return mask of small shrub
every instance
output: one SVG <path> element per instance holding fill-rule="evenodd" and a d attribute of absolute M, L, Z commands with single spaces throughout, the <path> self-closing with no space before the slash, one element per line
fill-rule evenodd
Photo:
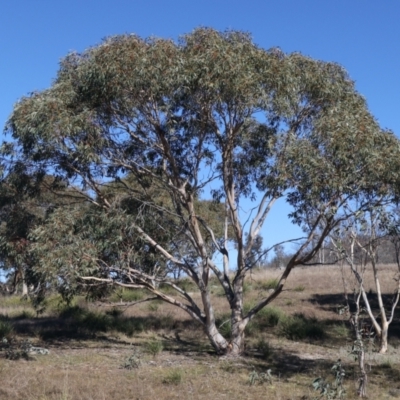
<path fill-rule="evenodd" d="M 260 311 L 258 316 L 254 317 L 257 318 L 257 317 L 261 320 L 268 326 L 273 327 L 278 325 L 281 320 L 285 318 L 285 316 L 284 312 L 280 309 L 276 307 L 266 307 Z"/>
<path fill-rule="evenodd" d="M 183 374 L 181 370 L 176 369 L 169 371 L 164 377 L 161 383 L 174 385 L 178 385 L 181 383 Z"/>
<path fill-rule="evenodd" d="M 139 332 L 143 332 L 145 330 L 143 322 L 139 319 L 133 319 L 123 318 L 119 317 L 121 318 L 115 318 L 111 323 L 110 329 L 112 329 L 116 331 L 124 334 L 129 337 L 132 337 L 135 333 Z"/>
<path fill-rule="evenodd" d="M 150 354 L 154 357 L 163 351 L 163 343 L 159 340 L 154 339 L 152 340 L 147 342 L 144 347 L 145 347 L 146 352 Z"/>
<path fill-rule="evenodd" d="M 271 369 L 268 369 L 267 372 L 263 373 L 259 373 L 254 369 L 249 375 L 249 383 L 251 387 L 257 383 L 262 384 L 266 382 L 271 384 L 272 380 Z"/>
<path fill-rule="evenodd" d="M 9 339 L 12 335 L 14 331 L 13 325 L 9 322 L 5 320 L 0 320 L 0 340 L 4 338 L 7 339 Z"/>
<path fill-rule="evenodd" d="M 296 316 L 286 318 L 280 321 L 279 327 L 281 334 L 290 340 L 318 339 L 322 339 L 326 336 L 325 327 L 315 319 L 308 319 L 301 315 L 294 315 Z"/>
<path fill-rule="evenodd" d="M 68 319 L 72 319 L 76 324 L 79 330 L 87 331 L 91 333 L 100 332 L 107 332 L 113 325 L 113 320 L 114 320 L 111 316 L 99 312 L 97 313 L 86 310 L 78 306 L 73 306 L 64 308 L 59 314 L 61 318 Z"/>
<path fill-rule="evenodd" d="M 249 336 L 254 336 L 268 328 L 277 326 L 282 319 L 286 317 L 283 311 L 276 307 L 266 307 L 259 311 L 259 312 L 254 318 L 246 327 L 246 334 Z M 244 309 L 244 315 L 254 306 L 251 304 L 245 304 Z"/>
<path fill-rule="evenodd" d="M 178 286 L 187 292 L 191 292 L 198 291 L 198 287 L 196 286 L 194 282 L 188 279 L 183 279 L 178 282 Z"/>
<path fill-rule="evenodd" d="M 90 311 L 86 313 L 84 317 L 80 322 L 86 330 L 93 333 L 96 332 L 107 332 L 113 326 L 112 322 L 112 318 L 105 314 L 90 312 Z"/>
<path fill-rule="evenodd" d="M 272 355 L 272 350 L 269 344 L 270 343 L 265 340 L 266 339 L 260 338 L 256 345 L 257 349 L 261 354 L 262 358 L 266 360 L 270 358 Z"/>
<path fill-rule="evenodd" d="M 333 366 L 331 370 L 335 374 L 335 379 L 333 383 L 328 382 L 321 377 L 315 378 L 312 384 L 315 391 L 319 391 L 319 399 L 325 398 L 329 400 L 334 399 L 344 399 L 346 395 L 346 391 L 343 385 L 343 382 L 346 375 L 341 363 L 340 358 Z"/>
<path fill-rule="evenodd" d="M 303 292 L 305 290 L 305 286 L 303 285 L 300 285 L 296 286 L 293 290 L 296 292 Z"/>
<path fill-rule="evenodd" d="M 124 363 L 121 366 L 122 368 L 130 370 L 139 368 L 141 365 L 141 355 L 137 350 L 135 351 L 134 351 L 132 355 L 126 359 Z"/>

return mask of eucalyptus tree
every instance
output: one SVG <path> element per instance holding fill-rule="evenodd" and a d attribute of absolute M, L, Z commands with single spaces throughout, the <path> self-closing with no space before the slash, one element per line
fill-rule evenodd
<path fill-rule="evenodd" d="M 65 190 L 65 186 L 56 181 L 54 177 L 44 176 L 37 180 L 32 179 L 24 166 L 18 165 L 15 172 L 0 181 L 0 253 L 1 267 L 11 285 L 10 293 L 16 293 L 21 285 L 23 297 L 28 295 L 28 283 L 37 287 L 37 278 L 32 268 L 35 263 L 34 257 L 30 250 L 32 242 L 29 236 L 33 229 L 44 222 L 49 212 L 57 205 L 66 204 L 67 197 L 61 198 L 57 194 L 61 190 Z M 70 201 L 77 201 L 76 197 L 71 193 Z M 53 188 L 53 193 L 49 190 L 49 186 Z"/>
<path fill-rule="evenodd" d="M 184 310 L 204 327 L 204 331 L 218 353 L 237 355 L 243 351 L 246 324 L 264 307 L 280 294 L 292 269 L 312 259 L 331 230 L 348 217 L 345 206 L 365 192 L 385 190 L 397 179 L 393 164 L 398 158 L 398 142 L 392 134 L 381 130 L 344 69 L 335 63 L 317 61 L 296 53 L 286 55 L 278 49 L 265 50 L 254 44 L 248 34 L 238 31 L 220 32 L 200 27 L 177 42 L 157 38 L 143 39 L 135 35 L 114 36 L 80 54 L 72 52 L 62 60 L 57 77 L 49 89 L 22 98 L 15 106 L 6 128 L 14 142 L 3 146 L 11 170 L 14 161 L 29 165 L 33 173 L 50 171 L 89 201 L 101 216 L 96 226 L 105 233 L 84 238 L 69 231 L 68 253 L 52 258 L 51 253 L 63 251 L 57 240 L 45 244 L 50 232 L 76 226 L 72 213 L 65 213 L 59 225 L 55 218 L 48 227 L 35 231 L 38 253 L 42 248 L 41 268 L 62 269 L 86 284 L 105 284 L 144 288 L 161 299 Z M 273 206 L 281 198 L 285 198 L 294 211 L 288 216 L 306 232 L 286 266 L 273 293 L 265 293 L 254 307 L 244 312 L 244 279 L 253 266 L 248 261 L 254 244 Z M 222 287 L 231 310 L 231 335 L 227 339 L 219 332 L 209 285 L 212 271 Z M 215 234 L 209 219 L 197 200 L 202 198 L 223 204 L 226 215 L 221 220 L 223 236 Z M 157 267 L 161 259 L 169 272 L 182 271 L 198 286 L 201 295 L 198 301 L 171 279 L 171 274 Z M 118 199 L 104 187 L 128 175 L 135 176 L 139 186 L 120 188 Z M 124 196 L 140 204 L 139 208 L 155 216 L 151 220 L 126 212 L 120 201 Z M 150 250 L 158 256 L 153 269 L 143 268 L 145 257 L 136 257 Z M 125 244 L 110 260 L 103 256 L 114 241 Z M 237 251 L 234 257 L 227 249 L 228 225 Z M 154 199 L 148 191 L 149 181 L 162 195 Z M 212 258 L 214 250 L 221 254 L 224 263 L 220 266 Z M 246 201 L 254 201 L 247 213 L 242 212 Z M 164 243 L 157 237 L 164 232 L 170 235 Z M 109 244 L 101 248 L 100 236 L 106 237 Z M 162 291 L 167 284 L 176 292 Z M 360 201 L 359 210 L 369 205 Z M 169 197 L 168 203 L 159 202 L 164 197 Z"/>

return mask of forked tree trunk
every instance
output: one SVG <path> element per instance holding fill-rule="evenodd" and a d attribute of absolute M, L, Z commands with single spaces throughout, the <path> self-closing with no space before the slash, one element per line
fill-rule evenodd
<path fill-rule="evenodd" d="M 243 320 L 239 322 L 232 325 L 231 332 L 231 338 L 229 341 L 223 337 L 215 325 L 207 326 L 206 331 L 207 337 L 209 338 L 210 342 L 216 351 L 220 355 L 226 355 L 232 357 L 238 357 L 242 355 L 244 351 L 245 327 Z"/>
<path fill-rule="evenodd" d="M 231 302 L 231 337 L 229 353 L 233 356 L 239 356 L 243 354 L 244 350 L 244 346 L 245 328 L 247 324 L 248 320 L 243 320 L 243 289 L 244 277 L 239 275 L 235 281 L 233 287 L 234 292 L 234 296 Z"/>
<path fill-rule="evenodd" d="M 219 355 L 223 355 L 228 353 L 230 348 L 228 341 L 224 338 L 218 330 L 215 324 L 214 322 L 214 324 L 206 325 L 205 330 L 206 334 L 209 339 L 211 344 L 215 350 Z"/>
<path fill-rule="evenodd" d="M 246 325 L 242 319 L 241 320 L 233 322 L 231 332 L 231 340 L 230 345 L 229 354 L 233 356 L 239 356 L 243 354 L 244 350 L 245 328 Z"/>
<path fill-rule="evenodd" d="M 209 339 L 211 344 L 214 348 L 218 354 L 226 354 L 229 348 L 229 343 L 218 330 L 216 326 L 215 319 L 214 311 L 211 302 L 210 293 L 207 287 L 201 293 L 204 310 L 206 315 L 205 328 L 205 332 Z"/>
<path fill-rule="evenodd" d="M 238 357 L 242 355 L 244 351 L 245 328 L 247 323 L 241 316 L 241 311 L 239 316 L 239 311 L 233 311 L 231 318 L 231 334 L 230 340 L 225 339 L 223 335 L 219 331 L 214 322 L 205 326 L 205 331 L 212 345 L 216 351 L 220 355 L 226 355 L 232 357 Z"/>
<path fill-rule="evenodd" d="M 383 354 L 387 352 L 388 346 L 388 331 L 389 325 L 386 320 L 384 321 L 382 321 L 382 327 L 380 335 L 380 346 L 379 353 Z"/>

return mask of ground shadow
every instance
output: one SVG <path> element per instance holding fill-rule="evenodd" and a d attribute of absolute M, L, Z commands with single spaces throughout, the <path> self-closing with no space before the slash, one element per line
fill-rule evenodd
<path fill-rule="evenodd" d="M 335 294 L 314 294 L 307 300 L 309 301 L 321 309 L 337 313 L 341 310 L 340 309 L 346 306 L 346 302 L 343 293 L 337 293 Z M 395 312 L 394 317 L 389 329 L 390 331 L 389 335 L 400 340 L 400 310 L 398 306 Z M 373 312 L 377 317 L 379 322 L 379 307 L 378 300 L 375 293 L 368 291 L 367 295 L 369 303 Z M 393 294 L 383 294 L 382 297 L 383 303 L 388 306 L 386 308 L 387 312 L 391 310 L 391 306 L 393 299 Z M 350 313 L 354 313 L 356 309 L 352 294 L 349 297 Z"/>

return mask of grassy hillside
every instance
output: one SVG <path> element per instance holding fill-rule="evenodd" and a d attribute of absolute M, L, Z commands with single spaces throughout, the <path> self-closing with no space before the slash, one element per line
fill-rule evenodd
<path fill-rule="evenodd" d="M 318 393 L 313 390 L 312 381 L 319 376 L 333 383 L 332 365 L 340 358 L 345 372 L 344 386 L 347 393 L 345 398 L 356 398 L 357 366 L 350 351 L 354 339 L 350 331 L 349 316 L 338 312 L 344 303 L 342 275 L 339 266 L 299 268 L 293 271 L 286 290 L 248 326 L 246 356 L 234 361 L 216 357 L 200 327 L 185 315 L 183 311 L 158 301 L 144 302 L 131 307 L 115 307 L 108 304 L 89 303 L 79 298 L 68 308 L 57 296 L 47 300 L 46 309 L 38 315 L 28 302 L 15 297 L 0 298 L 0 334 L 8 339 L 0 353 L 0 399 L 20 400 L 184 399 L 318 399 Z M 370 367 L 368 389 L 369 399 L 387 399 L 400 398 L 400 315 L 397 315 L 389 334 L 389 352 L 384 355 L 377 354 L 371 344 L 366 360 Z M 247 306 L 276 284 L 277 271 L 255 272 L 245 284 Z M 223 332 L 229 310 L 219 288 L 216 284 L 213 289 L 217 304 L 219 324 Z M 389 297 L 394 285 L 395 267 L 383 266 L 385 279 L 382 285 Z M 139 301 L 145 297 L 141 292 L 115 292 L 112 300 L 125 302 L 130 300 Z M 25 351 L 28 344 L 51 350 L 46 356 Z M 347 289 L 351 295 L 355 284 L 348 274 Z M 373 297 L 372 286 L 369 295 Z"/>

